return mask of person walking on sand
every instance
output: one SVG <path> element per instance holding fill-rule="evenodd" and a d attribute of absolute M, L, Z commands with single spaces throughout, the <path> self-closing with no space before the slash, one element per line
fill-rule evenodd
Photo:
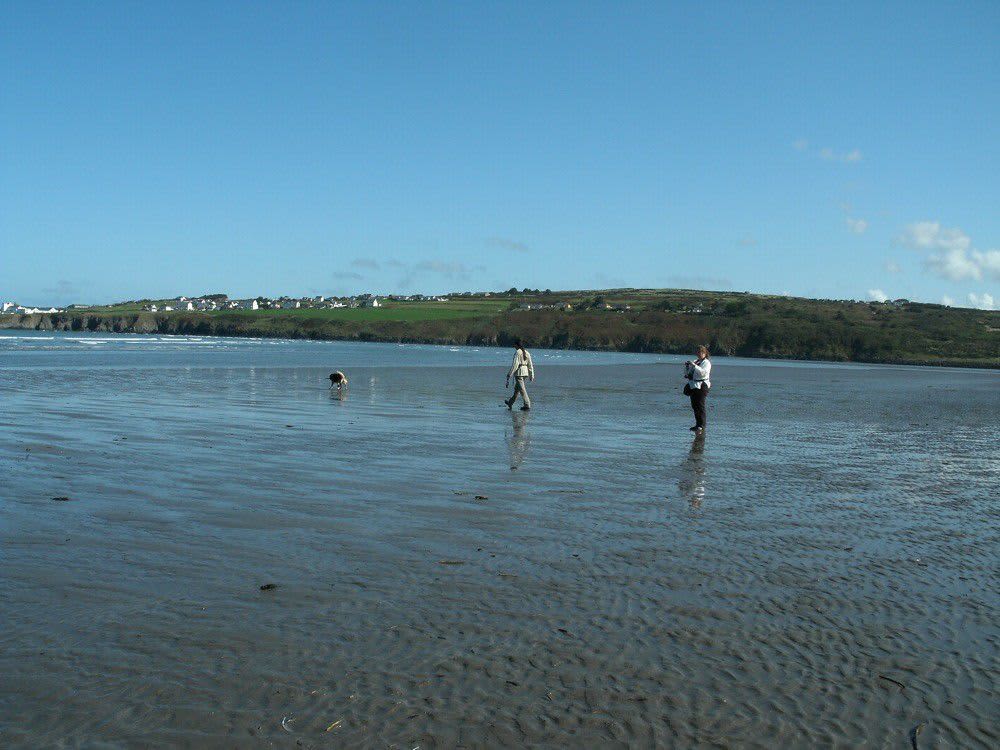
<path fill-rule="evenodd" d="M 511 367 L 507 375 L 505 387 L 509 387 L 511 377 L 515 378 L 514 394 L 503 402 L 511 410 L 519 394 L 524 402 L 520 410 L 527 411 L 531 409 L 531 401 L 525 387 L 525 380 L 534 381 L 534 372 L 532 359 L 520 340 L 515 340 L 515 350 Z"/>
<path fill-rule="evenodd" d="M 710 380 L 711 364 L 709 352 L 705 346 L 699 346 L 697 350 L 697 357 L 695 361 L 686 361 L 684 367 L 684 377 L 688 381 L 684 388 L 684 393 L 690 397 L 691 404 L 695 418 L 695 425 L 689 428 L 699 434 L 703 433 L 706 426 L 706 400 L 710 390 L 711 384 Z"/>

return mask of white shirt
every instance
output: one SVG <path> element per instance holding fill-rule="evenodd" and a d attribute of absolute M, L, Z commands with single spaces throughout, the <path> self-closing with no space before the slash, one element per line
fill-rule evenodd
<path fill-rule="evenodd" d="M 711 388 L 711 383 L 709 378 L 711 369 L 711 361 L 708 359 L 694 361 L 686 370 L 686 377 L 690 376 L 689 380 L 690 388 L 695 389 L 700 388 L 703 382 L 706 388 Z"/>
<path fill-rule="evenodd" d="M 511 367 L 506 378 L 515 377 L 529 377 L 530 381 L 534 379 L 533 363 L 530 354 L 526 351 L 519 349 L 515 350 Z"/>

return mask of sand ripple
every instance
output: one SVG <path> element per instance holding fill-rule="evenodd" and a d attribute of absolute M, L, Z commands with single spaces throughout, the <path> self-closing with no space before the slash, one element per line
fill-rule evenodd
<path fill-rule="evenodd" d="M 684 404 L 666 366 L 550 367 L 533 392 L 539 407 L 526 418 L 498 408 L 503 373 L 490 369 L 355 368 L 346 401 L 330 398 L 319 367 L 257 370 L 251 378 L 246 368 L 62 371 L 40 388 L 38 371 L 7 370 L 0 384 L 1 559 L 0 618 L 0 744 L 4 747 L 608 747 L 906 747 L 919 724 L 921 747 L 997 747 L 998 641 L 996 375 L 883 368 L 746 367 L 721 361 L 706 441 L 692 443 Z M 970 418 L 956 425 L 949 410 L 960 395 Z"/>

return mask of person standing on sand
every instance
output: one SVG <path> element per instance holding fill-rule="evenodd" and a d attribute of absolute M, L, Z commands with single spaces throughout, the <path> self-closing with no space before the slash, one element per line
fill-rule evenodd
<path fill-rule="evenodd" d="M 694 414 L 696 424 L 689 429 L 699 434 L 703 432 L 706 426 L 706 401 L 711 385 L 710 379 L 711 365 L 708 349 L 704 346 L 699 346 L 697 350 L 697 360 L 685 362 L 685 378 L 688 382 L 684 388 L 684 393 L 689 396 Z"/>
<path fill-rule="evenodd" d="M 508 409 L 512 409 L 514 403 L 520 393 L 523 400 L 521 410 L 528 411 L 531 407 L 531 402 L 525 387 L 525 379 L 534 381 L 534 372 L 532 358 L 523 346 L 519 339 L 515 341 L 515 351 L 511 367 L 507 375 L 505 387 L 509 387 L 511 377 L 515 378 L 514 394 L 504 402 Z"/>

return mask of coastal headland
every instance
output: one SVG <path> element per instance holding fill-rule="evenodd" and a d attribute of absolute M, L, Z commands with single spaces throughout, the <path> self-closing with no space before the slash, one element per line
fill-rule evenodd
<path fill-rule="evenodd" d="M 518 337 L 533 347 L 660 353 L 689 353 L 695 345 L 705 342 L 716 355 L 768 358 L 1000 368 L 1000 312 L 951 307 L 900 300 L 884 302 L 841 301 L 739 293 L 672 290 L 615 289 L 587 291 L 466 294 L 417 301 L 385 299 L 377 306 L 331 308 L 182 310 L 163 311 L 153 300 L 142 300 L 49 313 L 0 315 L 0 328 L 158 334 L 201 335 L 488 346 L 506 346 Z"/>

